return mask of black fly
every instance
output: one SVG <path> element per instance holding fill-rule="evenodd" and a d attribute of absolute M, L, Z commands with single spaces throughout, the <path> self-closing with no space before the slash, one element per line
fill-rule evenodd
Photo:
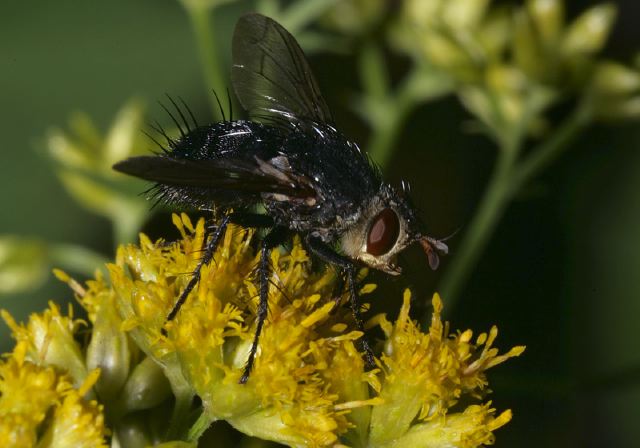
<path fill-rule="evenodd" d="M 191 125 L 174 102 L 183 124 L 179 125 L 181 136 L 176 139 L 169 138 L 164 154 L 129 158 L 114 165 L 115 170 L 157 183 L 152 191 L 157 199 L 177 206 L 222 211 L 203 248 L 203 255 L 190 280 L 166 320 L 173 320 L 199 279 L 201 267 L 210 261 L 229 223 L 269 230 L 260 245 L 261 253 L 258 269 L 260 283 L 256 333 L 240 383 L 247 381 L 255 360 L 260 335 L 268 310 L 269 253 L 294 233 L 301 235 L 308 251 L 324 261 L 341 269 L 346 277 L 352 312 L 359 331 L 363 329 L 356 286 L 357 266 L 363 264 L 393 275 L 401 273 L 395 261 L 399 252 L 416 241 L 422 245 L 433 269 L 437 268 L 440 253 L 446 254 L 448 248 L 443 242 L 426 236 L 405 194 L 384 183 L 378 170 L 358 147 L 334 127 L 331 115 L 303 53 L 295 39 L 280 25 L 271 19 L 258 14 L 247 14 L 237 22 L 232 43 L 232 84 L 241 103 L 253 120 L 224 121 L 200 127 L 191 115 Z M 364 338 L 362 343 L 366 361 L 373 366 L 373 353 Z M 264 207 L 265 215 L 252 212 L 258 203 Z"/>

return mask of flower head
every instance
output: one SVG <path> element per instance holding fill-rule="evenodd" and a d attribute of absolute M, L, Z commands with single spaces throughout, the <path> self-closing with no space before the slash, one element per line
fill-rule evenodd
<path fill-rule="evenodd" d="M 14 351 L 0 366 L 0 446 L 25 447 L 31 446 L 52 447 L 106 447 L 105 440 L 106 431 L 102 411 L 102 406 L 94 400 L 87 400 L 83 397 L 89 393 L 100 372 L 95 370 L 78 389 L 74 388 L 70 377 L 64 373 L 60 373 L 52 367 L 44 367 L 27 360 L 27 342 L 19 342 Z"/>
<path fill-rule="evenodd" d="M 377 368 L 367 371 L 357 347 L 362 333 L 355 330 L 350 311 L 335 305 L 347 297 L 334 297 L 335 271 L 311 269 L 311 261 L 297 239 L 289 250 L 273 251 L 270 259 L 269 314 L 261 339 L 255 366 L 246 384 L 238 384 L 255 332 L 258 281 L 252 275 L 258 260 L 251 231 L 230 226 L 211 263 L 203 267 L 201 279 L 172 323 L 165 323 L 167 314 L 189 280 L 205 238 L 204 219 L 194 226 L 186 215 L 173 217 L 182 237 L 177 243 L 153 242 L 141 234 L 139 245 L 120 246 L 115 263 L 109 266 L 110 282 L 99 276 L 82 287 L 60 271 L 56 274 L 73 288 L 81 304 L 87 309 L 92 331 L 78 391 L 59 378 L 68 378 L 54 356 L 43 356 L 42 339 L 61 344 L 80 322 L 62 316 L 54 306 L 40 315 L 33 315 L 28 326 L 18 324 L 5 314 L 24 355 L 10 358 L 12 371 L 42 376 L 44 390 L 53 391 L 63 383 L 61 397 L 53 393 L 39 395 L 46 404 L 31 403 L 27 415 L 40 422 L 52 403 L 58 403 L 54 415 L 59 417 L 43 433 L 47 441 L 102 437 L 101 405 L 80 398 L 93 388 L 104 405 L 115 433 L 127 422 L 126 416 L 132 413 L 152 420 L 173 403 L 174 409 L 170 424 L 159 440 L 148 433 L 142 436 L 148 441 L 193 440 L 213 421 L 223 419 L 245 434 L 294 446 L 478 446 L 493 442 L 493 431 L 511 419 L 509 410 L 496 416 L 490 402 L 482 402 L 486 391 L 485 370 L 523 352 L 520 346 L 501 356 L 492 345 L 498 332 L 495 328 L 473 340 L 471 330 L 449 336 L 448 326 L 439 319 L 442 305 L 437 295 L 433 298 L 434 312 L 430 330 L 424 334 L 409 317 L 409 291 L 395 324 L 382 315 L 371 318 L 369 326 L 379 325 L 385 333 Z M 9 424 L 15 434 L 30 436 L 29 428 L 42 423 L 21 424 L 24 413 L 13 412 Z M 79 435 L 73 422 L 78 420 L 97 423 Z M 459 401 L 465 396 L 478 402 L 458 411 Z M 105 372 L 101 380 L 88 372 L 97 366 Z M 10 392 L 3 392 L 0 402 L 15 403 Z M 375 285 L 363 285 L 360 294 L 373 292 Z M 195 423 L 189 416 L 199 409 L 201 416 Z M 27 355 L 39 360 L 40 366 L 24 360 Z M 198 406 L 191 403 L 194 394 L 200 398 Z"/>

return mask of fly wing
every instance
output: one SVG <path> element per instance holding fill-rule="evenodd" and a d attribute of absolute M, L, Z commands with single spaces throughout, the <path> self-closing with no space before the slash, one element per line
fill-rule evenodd
<path fill-rule="evenodd" d="M 160 156 L 140 156 L 129 158 L 115 164 L 113 168 L 117 171 L 163 185 L 168 185 L 180 187 L 197 187 L 225 192 L 232 191 L 250 194 L 272 193 L 295 197 L 306 197 L 314 193 L 305 183 L 303 178 L 290 175 L 258 159 L 253 162 L 230 159 L 196 160 L 198 161 Z"/>
<path fill-rule="evenodd" d="M 331 124 L 333 120 L 302 50 L 293 36 L 279 24 L 273 20 L 260 14 L 250 13 L 241 17 L 235 28 L 232 44 L 232 83 L 241 104 L 249 113 L 252 118 L 286 127 L 293 123 L 312 121 Z"/>

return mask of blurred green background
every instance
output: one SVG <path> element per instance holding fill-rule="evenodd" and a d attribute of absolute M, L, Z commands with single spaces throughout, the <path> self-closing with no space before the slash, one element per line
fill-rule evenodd
<path fill-rule="evenodd" d="M 520 343 L 528 347 L 524 355 L 489 373 L 495 407 L 514 410 L 514 421 L 496 433 L 498 447 L 623 447 L 636 446 L 640 437 L 640 340 L 637 330 L 640 314 L 640 131 L 637 124 L 592 125 L 570 150 L 523 191 L 506 212 L 448 317 L 454 328 L 486 331 L 494 322 L 500 329 L 499 345 L 504 349 Z M 78 206 L 63 189 L 44 150 L 47 134 L 51 128 L 66 128 L 71 115 L 82 110 L 105 132 L 120 108 L 133 97 L 146 104 L 147 117 L 168 126 L 168 119 L 156 101 L 167 93 L 184 98 L 202 122 L 211 119 L 210 93 L 204 83 L 192 28 L 181 4 L 170 0 L 84 2 L 66 1 L 4 2 L 0 8 L 0 120 L 3 138 L 0 171 L 1 235 L 17 235 L 88 247 L 109 259 L 115 246 L 110 223 Z M 485 137 L 467 132 L 468 114 L 453 97 L 417 108 L 407 120 L 385 172 L 389 181 L 410 180 L 414 198 L 434 236 L 444 236 L 460 228 L 463 235 L 489 178 L 496 153 L 494 145 Z M 369 130 L 353 111 L 354 93 L 360 90 L 355 60 L 348 50 L 340 53 L 316 52 L 309 59 L 340 128 L 366 149 Z M 411 286 L 416 293 L 416 307 L 425 306 L 461 242 L 459 234 L 450 240 L 451 256 L 432 274 L 421 252 L 411 249 L 404 259 L 405 275 L 398 279 L 374 276 L 384 286 L 376 296 L 384 305 L 374 304 L 374 310 L 397 311 L 403 287 Z M 618 0 L 620 14 L 604 54 L 622 60 L 631 60 L 640 47 L 640 4 L 633 0 Z M 66 286 L 47 273 L 44 285 L 33 291 L 0 296 L 0 305 L 21 320 L 51 300 L 63 303 L 72 297 Z M 237 17 L 252 6 L 246 2 L 233 2 L 218 9 L 213 29 L 224 65 L 228 67 L 230 36 Z M 400 77 L 408 66 L 406 58 L 390 53 L 391 77 Z M 167 216 L 149 222 L 144 229 L 156 238 L 169 227 Z M 570 0 L 567 4 L 569 18 L 595 2 Z M 4 326 L 0 330 L 0 346 L 4 352 L 13 345 Z"/>

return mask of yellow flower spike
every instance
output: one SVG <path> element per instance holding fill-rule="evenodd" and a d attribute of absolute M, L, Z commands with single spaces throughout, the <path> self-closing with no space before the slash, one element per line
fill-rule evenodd
<path fill-rule="evenodd" d="M 16 441 L 43 446 L 104 446 L 105 429 L 101 403 L 82 398 L 110 378 L 113 399 L 103 399 L 103 404 L 115 418 L 114 440 L 153 444 L 147 425 L 158 426 L 157 413 L 173 392 L 176 402 L 166 438 L 171 441 L 188 432 L 193 442 L 212 420 L 223 419 L 246 434 L 292 446 L 435 446 L 475 447 L 493 441 L 493 431 L 511 419 L 509 411 L 496 417 L 489 403 L 470 406 L 460 412 L 450 411 L 463 395 L 481 399 L 487 384 L 483 371 L 523 352 L 521 346 L 501 355 L 493 345 L 498 334 L 495 328 L 475 338 L 471 330 L 449 335 L 449 325 L 441 321 L 442 301 L 434 295 L 431 328 L 423 333 L 409 315 L 410 292 L 406 291 L 398 319 L 393 323 L 380 314 L 367 321 L 367 327 L 380 326 L 384 334 L 384 351 L 375 368 L 366 372 L 358 346 L 362 333 L 354 330 L 348 307 L 335 308 L 335 271 L 312 272 L 309 257 L 296 238 L 290 251 L 272 251 L 268 319 L 262 333 L 255 365 L 246 385 L 238 384 L 255 333 L 258 280 L 251 276 L 260 257 L 250 242 L 253 233 L 231 225 L 212 262 L 201 270 L 202 277 L 164 336 L 161 332 L 167 314 L 189 280 L 187 273 L 195 267 L 205 233 L 203 219 L 193 225 L 185 215 L 173 217 L 183 237 L 175 243 L 153 242 L 141 234 L 139 246 L 120 246 L 115 264 L 109 265 L 110 284 L 100 276 L 81 287 L 60 271 L 57 275 L 73 288 L 93 325 L 86 364 L 104 366 L 100 377 L 97 370 L 84 374 L 74 390 L 69 376 L 50 367 L 32 364 L 35 343 L 29 325 L 40 328 L 62 325 L 72 337 L 78 321 L 61 315 L 55 306 L 21 326 L 3 313 L 19 341 L 12 356 L 0 365 L 0 446 L 11 446 Z M 184 417 L 191 414 L 195 392 L 201 400 L 203 413 L 189 432 Z M 376 286 L 367 284 L 359 288 L 361 295 L 373 291 Z M 36 393 L 38 399 L 24 400 L 24 390 Z M 118 369 L 109 370 L 107 358 L 121 364 Z M 135 410 L 135 418 L 116 419 Z M 49 351 L 57 338 L 47 338 Z M 128 353 L 121 344 L 131 344 Z"/>
<path fill-rule="evenodd" d="M 414 446 L 398 444 L 397 440 L 419 440 L 411 435 L 418 430 L 423 438 L 425 432 L 441 425 L 442 418 L 448 423 L 452 417 L 461 417 L 457 414 L 450 414 L 449 409 L 464 394 L 478 397 L 487 383 L 483 371 L 523 352 L 524 347 L 516 347 L 502 356 L 491 346 L 497 335 L 497 329 L 493 327 L 488 336 L 479 338 L 477 346 L 471 345 L 472 333 L 468 331 L 447 338 L 448 325 L 442 323 L 440 316 L 443 304 L 437 293 L 432 300 L 434 310 L 428 335 L 422 333 L 417 325 L 409 319 L 410 294 L 407 290 L 397 321 L 391 330 L 383 319 L 382 326 L 389 338 L 382 357 L 383 377 L 379 395 L 385 402 L 373 408 L 371 420 L 370 442 L 375 446 Z M 477 430 L 483 435 L 481 441 L 474 445 L 476 439 L 471 438 L 469 443 L 461 439 L 454 443 L 453 437 L 432 445 L 428 440 L 415 446 L 476 446 L 489 440 L 484 436 L 492 431 L 469 426 L 470 434 Z M 470 410 L 486 408 L 472 406 L 464 412 L 474 416 L 473 421 L 477 423 L 477 412 Z M 448 436 L 460 436 L 463 432 L 459 427 Z M 431 422 L 412 426 L 416 417 L 420 420 Z M 483 415 L 491 414 L 487 408 Z M 482 348 L 479 356 L 474 353 Z"/>
<path fill-rule="evenodd" d="M 71 307 L 69 311 L 69 317 L 62 316 L 57 305 L 50 301 L 49 308 L 42 313 L 32 313 L 27 324 L 19 324 L 5 311 L 0 312 L 2 317 L 11 329 L 14 337 L 18 342 L 26 342 L 28 348 L 27 353 L 28 359 L 37 364 L 55 366 L 67 371 L 73 377 L 75 385 L 80 385 L 84 380 L 87 374 L 87 370 L 81 348 L 74 338 L 75 332 L 80 325 L 85 324 L 80 320 L 73 320 Z"/>
<path fill-rule="evenodd" d="M 29 446 L 48 447 L 106 447 L 104 440 L 106 432 L 101 406 L 94 401 L 84 401 L 83 396 L 87 394 L 98 378 L 99 371 L 91 372 L 78 390 L 74 389 L 67 375 L 58 374 L 52 367 L 39 366 L 25 359 L 28 348 L 26 340 L 18 343 L 13 354 L 0 365 L 0 446 L 13 447 Z M 44 418 L 51 413 L 51 418 Z"/>
<path fill-rule="evenodd" d="M 94 400 L 89 401 L 83 400 L 81 392 L 72 389 L 65 395 L 61 404 L 56 409 L 47 431 L 39 442 L 38 447 L 65 448 L 106 448 L 105 436 L 108 432 L 104 424 L 103 407 Z"/>
<path fill-rule="evenodd" d="M 383 446 L 390 448 L 402 448 L 406 447 L 419 448 L 473 448 L 493 444 L 494 440 L 493 431 L 511 421 L 511 411 L 506 411 L 494 418 L 495 410 L 490 408 L 490 402 L 485 405 L 473 405 L 466 408 L 464 412 L 452 414 L 443 419 L 437 419 L 424 423 L 416 424 L 402 437 Z"/>
<path fill-rule="evenodd" d="M 63 390 L 72 386 L 68 383 L 59 381 L 58 375 L 52 367 L 40 367 L 26 360 L 27 342 L 22 340 L 17 345 L 12 355 L 0 364 L 0 423 L 10 416 L 14 419 L 14 423 L 20 422 L 21 429 L 17 430 L 20 438 L 27 437 L 31 430 L 34 439 L 37 427 L 44 419 L 48 410 L 57 400 L 59 389 Z M 0 424 L 0 439 L 9 440 L 13 431 L 12 424 Z M 0 446 L 13 446 L 10 444 L 3 444 Z"/>

